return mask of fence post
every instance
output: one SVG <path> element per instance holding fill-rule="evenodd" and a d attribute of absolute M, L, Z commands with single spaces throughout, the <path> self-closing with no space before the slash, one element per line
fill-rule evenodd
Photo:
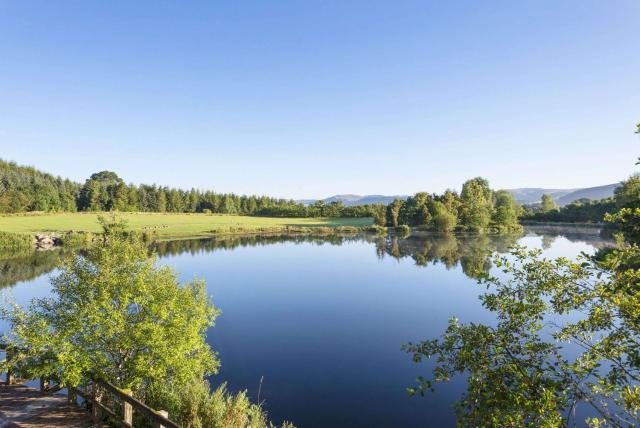
<path fill-rule="evenodd" d="M 168 411 L 163 410 L 159 410 L 155 412 L 168 419 Z M 156 425 L 156 428 L 166 428 L 165 426 L 158 422 Z"/>
<path fill-rule="evenodd" d="M 49 380 L 44 377 L 40 377 L 40 391 L 42 392 L 46 392 L 49 388 Z"/>
<path fill-rule="evenodd" d="M 122 401 L 123 411 L 123 422 L 128 425 L 131 426 L 133 425 L 133 409 L 132 405 L 128 402 L 124 400 Z M 129 389 L 124 389 L 120 391 L 128 396 L 132 396 L 132 391 Z"/>
<path fill-rule="evenodd" d="M 13 352 L 11 348 L 7 347 L 5 353 L 5 357 L 7 362 L 6 383 L 7 385 L 11 385 L 15 383 L 15 376 L 13 371 L 9 363 L 13 356 Z"/>
<path fill-rule="evenodd" d="M 67 397 L 68 403 L 75 405 L 77 404 L 77 399 L 76 394 L 73 388 L 74 387 L 68 386 L 67 389 Z"/>
<path fill-rule="evenodd" d="M 103 393 L 102 389 L 98 384 L 98 382 L 94 381 L 93 386 L 92 394 L 93 398 L 92 409 L 92 417 L 95 423 L 99 423 L 102 419 L 102 411 L 99 405 L 101 401 Z"/>

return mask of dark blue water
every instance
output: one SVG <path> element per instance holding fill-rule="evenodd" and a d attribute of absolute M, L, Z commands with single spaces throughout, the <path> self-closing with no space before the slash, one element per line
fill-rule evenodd
<path fill-rule="evenodd" d="M 503 251 L 516 242 L 532 247 L 545 247 L 547 255 L 573 257 L 583 251 L 590 253 L 602 242 L 595 234 L 529 234 L 525 237 L 414 237 L 406 239 L 333 239 L 331 243 L 323 240 L 235 238 L 225 240 L 177 242 L 159 245 L 160 263 L 175 267 L 184 282 L 198 277 L 206 280 L 209 294 L 222 313 L 208 335 L 208 341 L 219 354 L 223 369 L 210 380 L 216 385 L 226 381 L 232 391 L 248 390 L 250 397 L 261 400 L 273 421 L 291 420 L 299 427 L 394 427 L 454 426 L 455 422 L 452 404 L 464 389 L 464 379 L 457 379 L 423 398 L 410 398 L 405 390 L 420 375 L 429 376 L 429 366 L 413 364 L 409 355 L 400 350 L 403 343 L 437 337 L 443 332 L 450 317 L 455 316 L 462 321 L 491 322 L 493 316 L 481 307 L 477 298 L 483 290 L 473 277 L 478 271 L 490 269 L 489 254 Z M 32 297 L 49 293 L 48 278 L 44 275 L 6 288 L 5 292 L 23 304 Z"/>

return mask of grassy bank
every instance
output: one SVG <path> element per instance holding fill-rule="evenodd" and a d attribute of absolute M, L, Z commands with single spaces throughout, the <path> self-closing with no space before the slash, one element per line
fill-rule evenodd
<path fill-rule="evenodd" d="M 264 233 L 282 231 L 289 229 L 306 228 L 363 227 L 372 225 L 372 220 L 368 218 L 278 218 L 223 215 L 187 214 L 133 213 L 122 213 L 121 215 L 127 222 L 129 230 L 151 233 L 160 238 L 205 236 L 223 233 Z M 61 213 L 59 214 L 20 215 L 12 215 L 0 216 L 0 232 L 6 232 L 24 234 L 34 234 L 40 232 L 55 232 L 60 233 L 72 231 L 96 233 L 102 231 L 97 219 L 100 213 Z"/>

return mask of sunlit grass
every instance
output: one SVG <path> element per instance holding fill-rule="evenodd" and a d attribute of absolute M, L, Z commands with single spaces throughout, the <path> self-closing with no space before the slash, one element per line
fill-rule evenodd
<path fill-rule="evenodd" d="M 161 236 L 199 235 L 226 229 L 257 229 L 282 228 L 287 226 L 306 227 L 367 226 L 372 224 L 372 220 L 368 218 L 279 218 L 226 215 L 181 214 L 139 213 L 120 213 L 126 219 L 129 229 L 143 231 L 152 231 Z M 101 230 L 98 220 L 99 213 L 60 213 L 54 214 L 0 216 L 0 231 L 19 233 L 58 232 L 76 231 L 87 232 L 97 232 Z"/>

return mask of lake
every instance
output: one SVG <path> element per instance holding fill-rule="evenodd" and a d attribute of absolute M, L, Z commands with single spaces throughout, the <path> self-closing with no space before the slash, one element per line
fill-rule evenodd
<path fill-rule="evenodd" d="M 438 337 L 445 329 L 449 318 L 455 316 L 462 321 L 491 322 L 494 317 L 479 304 L 478 297 L 483 291 L 474 278 L 481 272 L 491 269 L 490 254 L 506 252 L 515 243 L 532 248 L 543 248 L 547 257 L 574 257 L 582 252 L 590 253 L 609 243 L 594 229 L 528 228 L 523 236 L 470 236 L 424 235 L 405 238 L 372 236 L 319 238 L 299 237 L 234 237 L 199 240 L 161 242 L 156 245 L 161 263 L 175 267 L 183 281 L 205 278 L 209 295 L 222 313 L 208 335 L 208 341 L 219 354 L 222 364 L 221 371 L 210 379 L 213 385 L 226 382 L 232 391 L 248 390 L 250 397 L 261 400 L 274 423 L 289 420 L 301 427 L 396 427 L 453 426 L 456 419 L 451 405 L 466 387 L 463 377 L 438 386 L 435 393 L 420 398 L 407 396 L 406 387 L 413 386 L 416 376 L 430 374 L 428 364 L 416 364 L 400 349 L 403 343 Z M 0 286 L 4 297 L 24 304 L 34 297 L 46 296 L 50 289 L 48 283 L 60 251 L 35 253 L 29 257 L 0 261 Z"/>

